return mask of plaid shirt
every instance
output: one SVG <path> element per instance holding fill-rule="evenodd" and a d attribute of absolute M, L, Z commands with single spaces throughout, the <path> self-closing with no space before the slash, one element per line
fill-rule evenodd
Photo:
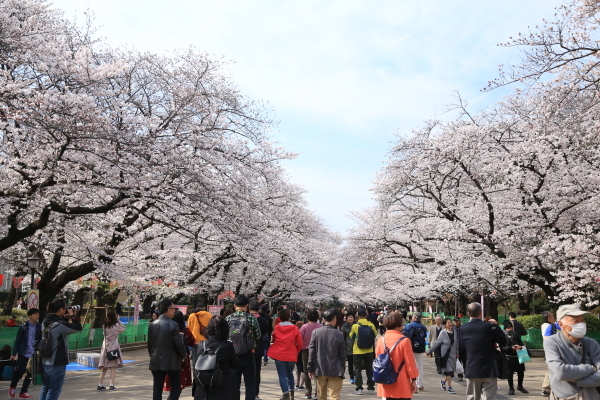
<path fill-rule="evenodd" d="M 236 312 L 226 317 L 226 321 L 229 323 L 232 315 L 246 315 L 253 336 L 255 341 L 255 346 L 261 339 L 261 333 L 259 324 L 257 319 L 253 315 L 243 312 L 245 311 L 240 310 L 236 310 Z"/>

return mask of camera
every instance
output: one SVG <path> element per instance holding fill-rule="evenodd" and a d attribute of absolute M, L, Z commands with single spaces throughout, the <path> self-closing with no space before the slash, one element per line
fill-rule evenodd
<path fill-rule="evenodd" d="M 80 311 L 81 307 L 82 306 L 76 305 L 72 305 L 74 306 L 69 306 L 68 305 L 67 310 L 72 310 L 76 313 Z"/>

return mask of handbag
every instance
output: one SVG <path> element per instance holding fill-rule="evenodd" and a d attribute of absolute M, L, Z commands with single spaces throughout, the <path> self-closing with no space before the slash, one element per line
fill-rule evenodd
<path fill-rule="evenodd" d="M 528 352 L 527 348 L 524 345 L 521 349 L 516 351 L 519 362 L 521 364 L 528 362 L 531 362 L 531 359 Z"/>
<path fill-rule="evenodd" d="M 464 374 L 464 369 L 462 363 L 457 359 L 456 363 L 455 372 L 458 374 Z"/>
<path fill-rule="evenodd" d="M 118 349 L 114 349 L 116 350 L 107 350 L 107 354 L 106 355 L 108 360 L 111 361 L 118 359 L 121 355 L 120 354 L 120 350 Z M 105 329 L 103 329 L 104 333 L 104 339 L 106 342 L 106 334 Z"/>

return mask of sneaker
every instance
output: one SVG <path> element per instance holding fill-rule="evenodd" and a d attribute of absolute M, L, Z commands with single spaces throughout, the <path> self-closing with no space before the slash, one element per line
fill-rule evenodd
<path fill-rule="evenodd" d="M 508 394 L 509 395 L 514 395 L 515 393 L 514 389 L 509 389 Z"/>
<path fill-rule="evenodd" d="M 308 399 L 312 399 L 312 394 L 307 392 L 305 395 L 305 398 Z"/>
<path fill-rule="evenodd" d="M 362 390 L 358 389 L 360 390 L 356 390 L 355 393 L 357 395 L 362 395 L 362 393 L 363 395 Z"/>
<path fill-rule="evenodd" d="M 289 393 L 287 393 L 283 395 L 280 399 L 281 400 L 290 400 L 291 398 Z"/>
<path fill-rule="evenodd" d="M 355 380 L 354 379 L 350 379 L 350 384 L 355 384 Z"/>
<path fill-rule="evenodd" d="M 8 392 L 9 396 L 9 397 L 14 398 L 15 396 L 15 392 L 16 392 L 15 388 L 10 387 Z"/>
<path fill-rule="evenodd" d="M 110 391 L 115 391 L 117 390 L 114 385 L 110 385 L 109 388 Z"/>
<path fill-rule="evenodd" d="M 31 396 L 27 393 L 21 393 L 18 398 L 21 399 L 33 399 L 33 396 Z"/>
<path fill-rule="evenodd" d="M 98 385 L 97 387 L 97 391 L 107 390 L 105 389 L 107 388 L 103 385 Z"/>
<path fill-rule="evenodd" d="M 375 393 L 376 392 L 372 389 L 368 389 L 367 393 L 370 395 L 374 395 Z"/>
<path fill-rule="evenodd" d="M 424 386 L 421 386 L 417 388 L 418 390 L 419 391 L 423 391 L 424 390 Z"/>
<path fill-rule="evenodd" d="M 524 388 L 525 387 L 520 386 L 519 387 L 518 385 L 517 390 L 525 394 L 527 394 L 530 392 L 528 391 Z"/>
<path fill-rule="evenodd" d="M 297 386 L 297 390 L 303 390 L 306 388 L 302 385 L 298 387 Z"/>
<path fill-rule="evenodd" d="M 443 380 L 441 380 L 440 383 L 442 390 L 446 391 L 446 382 Z"/>
<path fill-rule="evenodd" d="M 448 393 L 451 394 L 455 394 L 455 392 L 453 388 L 451 387 L 448 388 Z"/>
<path fill-rule="evenodd" d="M 263 366 L 266 366 L 267 364 L 267 362 L 263 362 Z"/>
<path fill-rule="evenodd" d="M 543 390 L 542 389 L 541 396 L 548 397 L 550 396 L 550 392 L 548 392 Z"/>

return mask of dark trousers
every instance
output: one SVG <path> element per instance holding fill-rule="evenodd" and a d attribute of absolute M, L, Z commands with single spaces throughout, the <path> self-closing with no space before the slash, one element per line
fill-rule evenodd
<path fill-rule="evenodd" d="M 162 400 L 163 387 L 166 375 L 168 375 L 170 379 L 171 389 L 169 397 L 170 400 L 178 400 L 180 396 L 181 392 L 181 370 L 167 371 L 156 371 L 152 371 L 153 377 L 153 400 Z"/>
<path fill-rule="evenodd" d="M 524 374 L 524 366 L 525 365 L 521 364 L 519 366 L 515 367 L 511 367 L 508 379 L 509 388 L 514 389 L 514 375 L 515 371 L 517 373 L 518 383 L 518 387 L 522 387 L 523 386 Z"/>
<path fill-rule="evenodd" d="M 255 400 L 256 395 L 255 392 L 256 386 L 254 354 L 255 353 L 249 352 L 243 355 L 238 355 L 240 366 L 240 368 L 236 370 L 232 370 L 234 393 L 234 400 L 240 400 L 241 394 L 240 387 L 241 389 L 241 380 L 243 375 L 245 386 L 245 400 Z"/>
<path fill-rule="evenodd" d="M 21 354 L 18 355 L 17 366 L 16 371 L 14 372 L 12 380 L 10 386 L 12 388 L 16 388 L 20 379 L 26 371 L 26 367 L 29 360 L 29 358 Z M 31 373 L 27 372 L 26 378 L 24 380 L 20 393 L 26 393 L 30 384 L 31 380 Z"/>
<path fill-rule="evenodd" d="M 348 371 L 350 378 L 350 379 L 354 379 L 354 370 L 353 359 L 353 355 L 351 354 L 347 354 Z"/>
<path fill-rule="evenodd" d="M 256 389 L 255 387 L 256 396 L 260 395 L 259 394 L 259 389 L 261 381 L 261 376 L 262 356 L 262 351 L 261 354 L 257 353 L 255 353 L 255 381 Z"/>
<path fill-rule="evenodd" d="M 356 390 L 363 390 L 362 382 L 362 370 L 364 369 L 366 373 L 367 379 L 367 390 L 374 390 L 375 386 L 375 382 L 373 380 L 373 371 L 372 366 L 374 358 L 373 357 L 373 353 L 367 353 L 365 354 L 353 354 L 353 358 L 355 377 Z"/>

